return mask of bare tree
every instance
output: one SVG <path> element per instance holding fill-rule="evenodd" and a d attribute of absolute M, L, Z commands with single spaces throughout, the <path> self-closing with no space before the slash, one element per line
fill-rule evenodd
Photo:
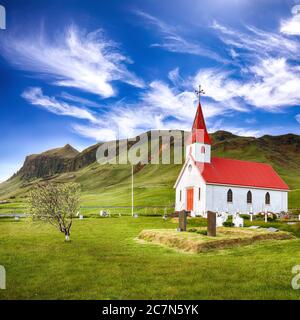
<path fill-rule="evenodd" d="M 45 184 L 38 184 L 31 192 L 29 198 L 29 208 L 32 215 L 33 219 L 47 222 L 58 228 L 60 232 L 64 233 L 66 242 L 70 240 L 70 231 L 73 219 L 76 213 L 79 209 L 80 191 L 80 185 L 73 183 L 49 183 Z"/>

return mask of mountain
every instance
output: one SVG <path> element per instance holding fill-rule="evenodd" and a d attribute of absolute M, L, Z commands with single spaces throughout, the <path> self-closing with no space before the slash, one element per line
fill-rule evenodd
<path fill-rule="evenodd" d="M 96 152 L 101 142 L 79 152 L 69 145 L 59 148 L 50 150 L 37 155 L 31 155 L 26 158 L 23 166 L 13 177 L 0 185 L 0 199 L 14 199 L 22 201 L 30 189 L 39 181 L 50 180 L 59 182 L 74 181 L 81 184 L 82 192 L 82 203 L 86 205 L 130 205 L 131 165 L 100 165 L 96 160 Z M 218 131 L 210 135 L 213 142 L 211 155 L 221 157 L 262 162 L 271 164 L 292 189 L 300 189 L 300 136 L 292 134 L 277 136 L 266 135 L 259 138 L 238 136 L 226 131 Z M 159 204 L 168 205 L 173 204 L 174 196 L 173 186 L 181 168 L 179 164 L 161 165 L 146 164 L 134 166 L 135 203 L 143 205 L 155 205 Z M 161 145 L 160 151 L 166 147 Z M 171 155 L 173 148 L 173 143 L 171 147 Z"/>
<path fill-rule="evenodd" d="M 50 177 L 55 174 L 65 172 L 66 168 L 69 167 L 70 160 L 80 153 L 68 144 L 63 147 L 49 150 L 40 154 L 34 154 L 27 156 L 24 163 L 22 167 L 15 176 L 19 176 L 23 180 L 28 180 L 36 178 L 41 178 Z"/>

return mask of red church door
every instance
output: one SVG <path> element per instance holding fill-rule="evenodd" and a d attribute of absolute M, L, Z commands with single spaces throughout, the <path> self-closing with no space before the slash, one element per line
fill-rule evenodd
<path fill-rule="evenodd" d="M 187 211 L 193 211 L 194 196 L 194 192 L 193 188 L 189 188 L 188 190 L 187 188 Z"/>

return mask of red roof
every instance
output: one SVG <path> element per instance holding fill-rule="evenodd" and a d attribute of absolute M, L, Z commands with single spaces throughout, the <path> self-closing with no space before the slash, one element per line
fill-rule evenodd
<path fill-rule="evenodd" d="M 199 103 L 197 109 L 196 115 L 194 121 L 192 128 L 192 143 L 197 142 L 208 144 L 211 144 L 211 141 L 209 136 L 207 130 L 204 119 L 200 102 Z"/>
<path fill-rule="evenodd" d="M 270 165 L 262 163 L 220 158 L 212 158 L 210 163 L 205 163 L 195 162 L 200 171 L 204 179 L 208 183 L 244 186 L 262 188 L 278 189 L 289 190 L 288 186 L 275 171 Z"/>

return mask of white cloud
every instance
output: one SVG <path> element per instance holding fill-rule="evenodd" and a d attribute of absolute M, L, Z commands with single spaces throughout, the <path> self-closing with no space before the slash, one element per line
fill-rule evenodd
<path fill-rule="evenodd" d="M 37 106 L 46 110 L 52 113 L 59 115 L 69 116 L 81 119 L 85 119 L 93 122 L 97 122 L 96 118 L 89 110 L 72 105 L 62 101 L 57 100 L 56 98 L 47 96 L 43 94 L 42 89 L 37 87 L 27 89 L 27 90 L 22 93 L 22 97 L 27 100 L 30 104 Z"/>
<path fill-rule="evenodd" d="M 76 88 L 96 94 L 102 97 L 110 97 L 116 94 L 115 90 L 112 85 L 112 81 L 118 80 L 132 85 L 138 87 L 144 87 L 143 81 L 127 69 L 126 65 L 132 61 L 120 53 L 116 44 L 104 38 L 102 30 L 97 30 L 93 32 L 89 33 L 80 32 L 76 27 L 70 26 L 60 39 L 48 40 L 43 34 L 36 38 L 28 36 L 17 37 L 16 35 L 9 37 L 2 43 L 3 49 L 2 53 L 9 61 L 20 69 L 32 72 L 44 77 L 47 75 L 55 85 Z"/>
<path fill-rule="evenodd" d="M 180 83 L 182 80 L 179 73 L 179 67 L 177 67 L 175 68 L 168 73 L 168 77 L 171 82 L 176 86 L 180 86 Z"/>
<path fill-rule="evenodd" d="M 300 124 L 300 114 L 297 114 L 299 115 L 295 115 L 297 116 L 295 117 L 298 123 Z"/>
<path fill-rule="evenodd" d="M 178 30 L 178 28 L 174 27 L 151 15 L 142 11 L 134 11 L 135 14 L 139 16 L 143 19 L 143 24 L 154 26 L 162 38 L 162 43 L 156 43 L 151 45 L 154 47 L 160 47 L 168 51 L 173 52 L 190 54 L 194 55 L 207 57 L 223 63 L 228 61 L 215 52 L 216 51 L 211 50 L 198 42 L 190 40 L 186 36 L 182 36 Z"/>
<path fill-rule="evenodd" d="M 190 130 L 196 109 L 196 103 L 197 99 L 194 92 L 185 91 L 179 92 L 174 88 L 170 88 L 166 83 L 159 81 L 155 81 L 150 84 L 148 89 L 145 93 L 141 94 L 139 101 L 134 104 L 127 104 L 123 101 L 110 105 L 107 111 L 98 116 L 97 122 L 92 125 L 84 125 L 74 124 L 73 129 L 81 135 L 99 140 L 109 140 L 114 139 L 117 135 L 121 138 L 130 137 L 149 130 L 158 129 L 177 129 Z M 209 120 L 215 117 L 229 113 L 237 109 L 234 102 L 230 101 L 226 103 L 205 101 L 202 105 L 205 118 Z"/>
<path fill-rule="evenodd" d="M 300 14 L 296 14 L 289 19 L 284 20 L 281 22 L 280 31 L 285 34 L 292 35 L 300 35 Z"/>
<path fill-rule="evenodd" d="M 75 103 L 80 105 L 84 107 L 89 107 L 96 108 L 100 109 L 101 108 L 100 104 L 97 103 L 93 101 L 80 97 L 72 95 L 66 92 L 64 92 L 61 94 L 61 98 L 62 98 L 65 100 L 75 102 Z"/>
<path fill-rule="evenodd" d="M 228 100 L 235 101 L 234 98 L 242 99 L 249 104 L 269 111 L 273 111 L 300 104 L 300 66 L 292 66 L 287 63 L 286 59 L 282 58 L 278 59 L 272 58 L 267 58 L 247 68 L 250 76 L 249 80 L 239 79 L 233 79 L 231 72 L 214 69 L 204 69 L 199 71 L 194 78 L 194 85 L 201 83 L 205 89 L 206 95 L 217 101 L 223 101 L 224 104 Z M 242 111 L 243 107 L 239 103 L 235 102 L 236 106 L 236 110 Z"/>
<path fill-rule="evenodd" d="M 215 31 L 219 32 L 218 37 L 231 49 L 242 49 L 239 53 L 240 55 L 243 50 L 243 59 L 253 63 L 253 58 L 258 59 L 263 58 L 265 59 L 271 57 L 284 57 L 293 59 L 300 56 L 300 47 L 299 42 L 274 32 L 269 32 L 250 26 L 246 26 L 246 32 L 235 30 L 221 24 L 214 20 L 212 27 Z"/>

